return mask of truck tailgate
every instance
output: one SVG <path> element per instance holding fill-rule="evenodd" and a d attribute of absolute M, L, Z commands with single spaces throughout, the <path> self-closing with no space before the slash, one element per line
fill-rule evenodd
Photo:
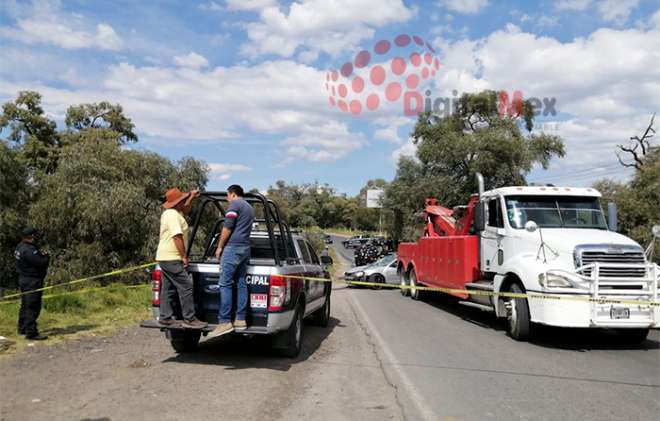
<path fill-rule="evenodd" d="M 198 317 L 202 320 L 212 324 L 217 324 L 220 305 L 219 280 L 220 274 L 219 264 L 198 264 L 191 267 L 195 285 L 195 299 Z M 247 279 L 248 289 L 248 298 L 246 318 L 248 326 L 255 327 L 266 327 L 268 319 L 268 298 L 271 267 L 250 265 L 248 269 Z M 236 289 L 234 288 L 234 296 L 232 314 L 235 314 L 237 301 L 236 296 Z"/>

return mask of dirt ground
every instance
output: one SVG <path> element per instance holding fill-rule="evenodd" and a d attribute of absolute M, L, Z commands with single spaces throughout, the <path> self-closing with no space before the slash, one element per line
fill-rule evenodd
<path fill-rule="evenodd" d="M 203 340 L 198 351 L 191 354 L 176 354 L 160 331 L 135 327 L 127 328 L 107 337 L 88 337 L 51 346 L 35 346 L 15 355 L 0 358 L 0 420 L 152 420 L 207 419 L 257 419 L 261 420 L 296 419 L 334 420 L 347 419 L 376 420 L 402 419 L 403 415 L 395 389 L 386 378 L 370 337 L 356 316 L 348 298 L 351 291 L 338 285 L 332 295 L 332 321 L 327 329 L 305 324 L 303 351 L 298 358 L 291 360 L 277 356 L 261 338 L 225 337 Z"/>

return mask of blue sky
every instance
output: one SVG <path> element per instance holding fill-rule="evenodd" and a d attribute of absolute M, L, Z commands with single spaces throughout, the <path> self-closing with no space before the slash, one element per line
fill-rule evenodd
<path fill-rule="evenodd" d="M 448 0 L 426 1 L 390 0 L 299 0 L 291 2 L 273 0 L 157 1 L 79 1 L 4 1 L 0 7 L 0 102 L 14 98 L 19 90 L 34 89 L 42 92 L 46 111 L 60 122 L 68 104 L 105 100 L 121 103 L 136 125 L 141 140 L 136 147 L 153 150 L 175 159 L 188 155 L 207 161 L 213 171 L 209 188 L 222 188 L 231 183 L 264 189 L 279 179 L 297 183 L 317 181 L 337 187 L 342 192 L 354 194 L 371 178 L 392 179 L 399 155 L 415 153 L 408 136 L 415 118 L 403 115 L 402 100 L 382 101 L 378 109 L 354 115 L 330 106 L 325 84 L 327 72 L 353 60 L 360 50 L 370 51 L 374 57 L 367 67 L 346 77 L 364 76 L 368 83 L 368 70 L 379 63 L 388 68 L 397 54 L 407 59 L 412 47 L 396 49 L 379 56 L 372 50 L 379 39 L 393 41 L 400 34 L 416 35 L 429 42 L 441 67 L 418 87 L 419 93 L 430 89 L 432 98 L 485 89 L 521 90 L 526 97 L 556 98 L 558 114 L 539 119 L 538 129 L 564 137 L 569 156 L 553 163 L 549 171 L 534 169 L 529 180 L 570 185 L 587 185 L 597 178 L 625 179 L 630 173 L 617 164 L 615 146 L 645 128 L 651 114 L 660 109 L 660 2 L 656 0 L 574 0 L 538 1 Z M 384 87 L 367 83 L 365 90 L 385 97 Z"/>

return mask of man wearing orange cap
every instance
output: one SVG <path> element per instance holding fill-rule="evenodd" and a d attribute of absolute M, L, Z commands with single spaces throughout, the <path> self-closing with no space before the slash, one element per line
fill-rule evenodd
<path fill-rule="evenodd" d="M 199 191 L 195 190 L 189 193 L 185 193 L 176 188 L 168 190 L 165 194 L 164 210 L 161 216 L 160 227 L 160 238 L 156 258 L 161 269 L 163 277 L 159 322 L 164 326 L 175 326 L 182 322 L 175 320 L 172 304 L 172 300 L 175 295 L 175 289 L 178 296 L 183 318 L 183 327 L 195 329 L 205 328 L 208 324 L 200 321 L 195 317 L 195 311 L 193 293 L 193 281 L 187 270 L 188 262 L 186 251 L 186 244 L 189 228 L 185 219 L 184 214 L 189 212 L 192 206 L 192 201 L 199 195 Z"/>

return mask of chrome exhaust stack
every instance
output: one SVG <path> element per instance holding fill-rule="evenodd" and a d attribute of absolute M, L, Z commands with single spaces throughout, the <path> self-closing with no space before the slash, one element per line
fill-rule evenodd
<path fill-rule="evenodd" d="M 477 172 L 476 175 L 476 180 L 477 178 L 479 197 L 481 197 L 482 196 L 485 190 L 484 185 L 484 179 L 481 173 Z"/>

